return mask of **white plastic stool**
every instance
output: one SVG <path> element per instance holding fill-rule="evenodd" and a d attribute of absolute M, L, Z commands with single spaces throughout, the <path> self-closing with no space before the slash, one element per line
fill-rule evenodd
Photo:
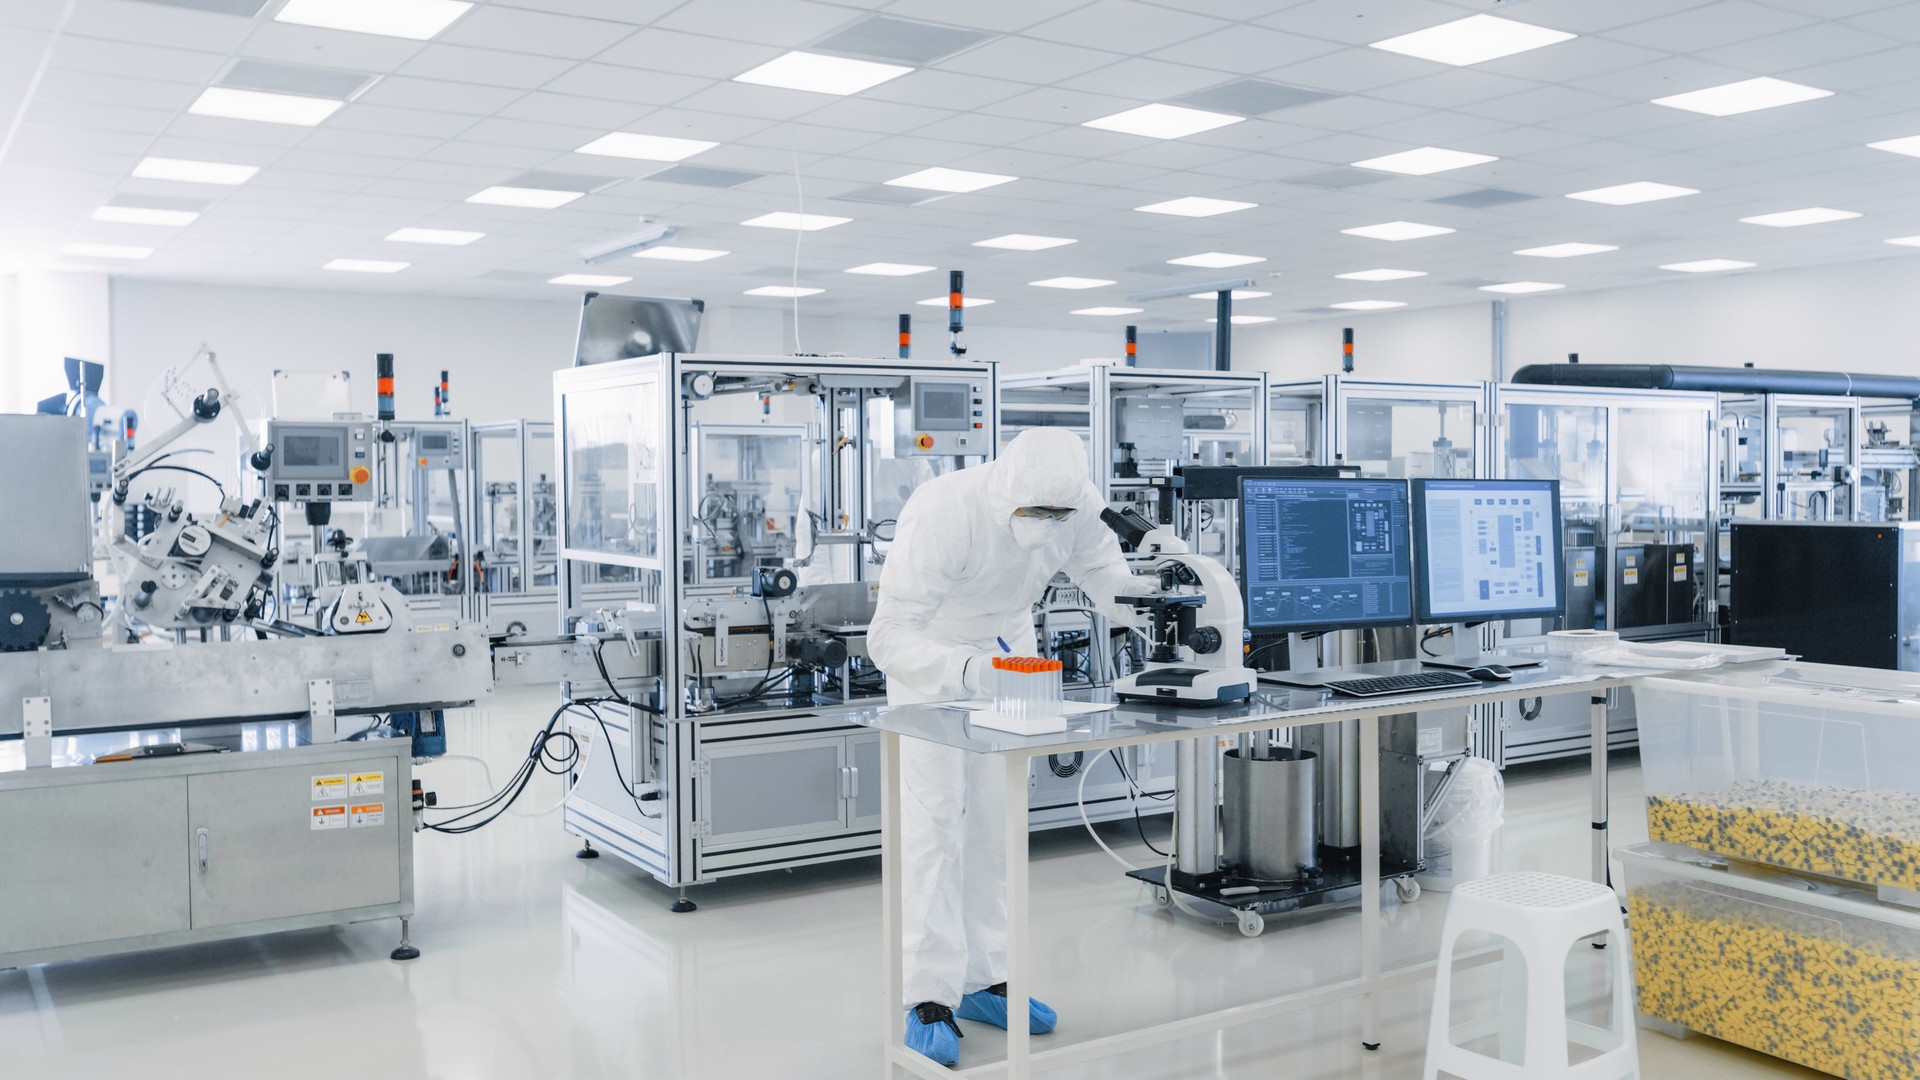
<path fill-rule="evenodd" d="M 1464 884 L 1453 890 L 1444 927 L 1423 1080 L 1437 1080 L 1443 1073 L 1469 1080 L 1637 1080 L 1639 1073 L 1631 999 L 1633 990 L 1625 928 L 1615 892 L 1602 884 L 1531 872 L 1502 874 Z M 1498 1009 L 1491 1016 L 1458 1025 L 1451 1024 L 1451 986 L 1456 946 L 1463 935 L 1477 931 L 1501 936 L 1510 942 L 1502 959 L 1502 991 Z M 1565 975 L 1569 953 L 1582 939 L 1610 931 L 1609 958 L 1613 989 L 1611 1031 L 1567 1019 Z M 1499 1033 L 1504 1040 L 1524 1032 L 1524 1053 L 1519 1064 L 1490 1057 L 1459 1045 Z M 1569 1042 L 1600 1052 L 1575 1066 L 1569 1060 Z"/>

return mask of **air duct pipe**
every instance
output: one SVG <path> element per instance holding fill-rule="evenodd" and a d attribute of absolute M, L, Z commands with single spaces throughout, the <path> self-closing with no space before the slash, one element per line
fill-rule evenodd
<path fill-rule="evenodd" d="M 1576 364 L 1531 364 L 1514 372 L 1513 384 L 1767 394 L 1778 393 L 1920 400 L 1920 377 L 1819 371 L 1667 365 Z"/>

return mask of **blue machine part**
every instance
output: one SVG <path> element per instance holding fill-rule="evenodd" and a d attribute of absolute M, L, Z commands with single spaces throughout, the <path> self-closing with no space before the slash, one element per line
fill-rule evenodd
<path fill-rule="evenodd" d="M 412 756 L 417 759 L 445 756 L 447 749 L 443 710 L 434 710 L 427 712 L 397 712 L 390 715 L 389 724 L 394 734 L 409 736 L 412 742 Z"/>

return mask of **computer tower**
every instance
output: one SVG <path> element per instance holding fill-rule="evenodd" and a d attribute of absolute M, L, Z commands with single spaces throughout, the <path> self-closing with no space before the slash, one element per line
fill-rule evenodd
<path fill-rule="evenodd" d="M 1920 671 L 1920 642 L 1901 631 L 1920 624 L 1920 523 L 1829 523 L 1735 522 L 1731 527 L 1731 567 L 1729 634 L 1730 643 L 1783 648 L 1809 662 Z"/>

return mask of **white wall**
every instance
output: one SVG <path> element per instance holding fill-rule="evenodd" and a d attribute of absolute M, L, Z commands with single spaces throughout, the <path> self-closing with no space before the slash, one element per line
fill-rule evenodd
<path fill-rule="evenodd" d="M 31 410 L 38 400 L 67 390 L 62 361 L 67 356 L 105 363 L 110 362 L 109 282 L 106 276 L 29 271 L 0 277 L 0 412 Z"/>
<path fill-rule="evenodd" d="M 1459 306 L 1349 315 L 1338 319 L 1236 329 L 1233 341 L 1233 367 L 1243 370 L 1267 370 L 1276 381 L 1301 381 L 1341 371 L 1343 327 L 1355 329 L 1355 376 L 1362 379 L 1438 382 L 1480 381 L 1492 378 L 1492 317 L 1489 303 L 1477 303 Z"/>

